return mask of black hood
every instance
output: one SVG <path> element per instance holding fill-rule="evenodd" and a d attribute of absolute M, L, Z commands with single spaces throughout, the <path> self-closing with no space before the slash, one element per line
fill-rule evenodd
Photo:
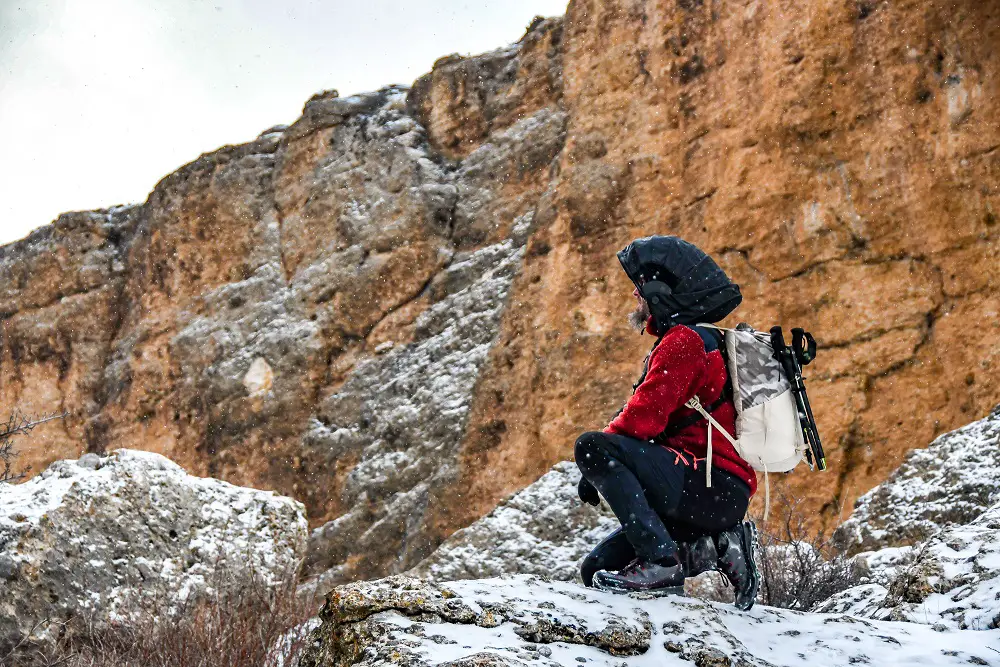
<path fill-rule="evenodd" d="M 635 240 L 617 254 L 622 267 L 648 303 L 658 333 L 663 333 L 676 324 L 692 325 L 699 322 L 714 323 L 723 319 L 742 302 L 739 286 L 732 282 L 714 260 L 694 245 L 675 236 L 651 236 Z"/>

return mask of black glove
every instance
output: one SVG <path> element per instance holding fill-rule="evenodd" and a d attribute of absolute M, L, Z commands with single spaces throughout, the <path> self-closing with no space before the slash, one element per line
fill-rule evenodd
<path fill-rule="evenodd" d="M 585 477 L 581 477 L 578 487 L 578 495 L 582 502 L 594 506 L 598 506 L 600 503 L 600 497 L 597 490 Z"/>

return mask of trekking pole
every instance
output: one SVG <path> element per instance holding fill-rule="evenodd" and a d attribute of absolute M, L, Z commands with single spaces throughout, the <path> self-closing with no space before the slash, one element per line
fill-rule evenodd
<path fill-rule="evenodd" d="M 783 367 L 789 379 L 796 404 L 804 441 L 808 445 L 807 460 L 811 467 L 815 465 L 821 471 L 827 470 L 827 466 L 824 453 L 816 425 L 805 389 L 800 363 L 800 357 L 806 365 L 814 359 L 816 350 L 815 340 L 801 329 L 793 329 L 793 341 L 794 349 L 789 347 L 785 342 L 781 327 L 777 325 L 770 330 L 772 347 L 775 355 Z M 808 347 L 801 346 L 804 338 Z"/>
<path fill-rule="evenodd" d="M 793 339 L 792 346 L 794 354 L 792 359 L 795 361 L 799 379 L 802 389 L 801 395 L 806 412 L 810 434 L 812 438 L 811 446 L 819 463 L 819 469 L 822 471 L 827 469 L 825 455 L 818 431 L 818 427 L 813 414 L 808 396 L 805 391 L 801 367 L 807 365 L 815 359 L 817 348 L 816 342 L 812 335 L 800 328 L 792 328 Z"/>

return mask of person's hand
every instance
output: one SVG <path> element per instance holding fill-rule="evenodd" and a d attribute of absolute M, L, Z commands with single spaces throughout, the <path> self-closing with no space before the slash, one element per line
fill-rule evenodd
<path fill-rule="evenodd" d="M 600 503 L 600 497 L 597 490 L 585 477 L 581 477 L 578 487 L 578 495 L 582 502 L 594 506 L 598 506 Z"/>

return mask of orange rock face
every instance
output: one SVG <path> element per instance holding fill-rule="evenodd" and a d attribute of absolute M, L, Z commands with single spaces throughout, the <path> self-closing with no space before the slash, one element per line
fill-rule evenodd
<path fill-rule="evenodd" d="M 678 234 L 713 254 L 743 287 L 745 304 L 729 318 L 765 329 L 775 323 L 810 328 L 824 349 L 806 376 L 832 469 L 823 475 L 797 471 L 784 481 L 829 523 L 848 514 L 855 498 L 885 478 L 910 448 L 926 446 L 934 435 L 985 415 L 1000 399 L 996 370 L 1000 357 L 997 208 L 1000 204 L 1000 61 L 991 45 L 1000 37 L 1000 9 L 977 4 L 848 2 L 727 3 L 693 0 L 638 2 L 571 1 L 563 28 L 563 106 L 569 114 L 567 141 L 553 182 L 548 224 L 536 232 L 466 435 L 466 473 L 474 502 L 458 508 L 471 518 L 567 454 L 578 431 L 602 426 L 623 399 L 649 341 L 629 335 L 622 324 L 631 287 L 612 255 L 631 238 L 652 233 Z M 507 471 L 499 483 L 493 471 Z"/>
<path fill-rule="evenodd" d="M 194 472 L 278 490 L 305 501 L 315 527 L 313 568 L 335 568 L 342 579 L 406 570 L 454 530 L 477 518 L 570 453 L 577 433 L 602 427 L 625 399 L 650 342 L 627 329 L 631 287 L 613 255 L 632 238 L 655 233 L 680 235 L 711 253 L 742 287 L 746 300 L 726 324 L 805 326 L 821 344 L 807 381 L 832 470 L 823 474 L 797 471 L 782 481 L 828 524 L 848 514 L 855 498 L 888 476 L 905 452 L 987 413 L 1000 399 L 1000 54 L 1000 8 L 991 3 L 825 1 L 724 3 L 711 0 L 573 0 L 564 19 L 537 20 L 518 44 L 480 57 L 443 59 L 413 86 L 345 99 L 329 92 L 313 97 L 294 126 L 206 155 L 163 180 L 142 206 L 70 215 L 0 252 L 1 409 L 70 413 L 22 442 L 23 461 L 36 467 L 87 450 L 132 447 L 163 452 Z"/>

